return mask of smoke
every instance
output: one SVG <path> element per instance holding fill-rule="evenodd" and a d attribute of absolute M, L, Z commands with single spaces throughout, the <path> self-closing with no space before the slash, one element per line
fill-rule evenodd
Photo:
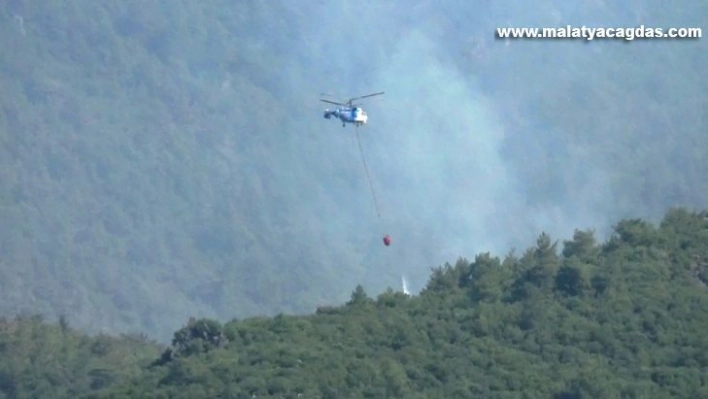
<path fill-rule="evenodd" d="M 476 84 L 474 75 L 463 75 L 450 59 L 449 51 L 422 31 L 412 31 L 399 42 L 390 56 L 377 65 L 373 87 L 387 90 L 386 99 L 369 106 L 371 122 L 364 130 L 369 142 L 370 163 L 381 191 L 380 197 L 386 208 L 384 224 L 397 240 L 394 263 L 404 269 L 395 271 L 414 275 L 418 287 L 425 283 L 429 275 L 429 267 L 487 250 L 501 255 L 513 247 L 527 247 L 542 230 L 563 238 L 569 237 L 575 227 L 604 228 L 605 206 L 611 199 L 604 171 L 589 164 L 563 163 L 579 154 L 570 152 L 582 150 L 566 145 L 566 140 L 554 140 L 554 134 L 540 134 L 526 145 L 526 159 L 513 159 L 505 152 L 509 137 L 504 119 L 512 117 Z M 585 195 L 584 201 L 569 197 L 534 205 L 529 203 L 528 187 L 521 183 L 515 169 L 519 161 L 544 166 L 533 183 L 566 196 L 567 190 L 562 184 L 574 185 L 575 195 Z M 560 172 L 562 167 L 562 181 L 544 183 Z"/>
<path fill-rule="evenodd" d="M 380 27 L 361 27 L 350 36 L 362 39 L 343 47 L 334 47 L 327 55 L 342 68 L 335 77 L 327 76 L 325 91 L 338 86 L 336 92 L 354 96 L 384 90 L 385 96 L 361 103 L 370 115 L 369 124 L 359 130 L 382 215 L 381 220 L 377 217 L 358 153 L 352 126 L 342 129 L 337 122 L 318 120 L 320 112 L 314 110 L 296 131 L 310 125 L 314 135 L 304 142 L 294 143 L 303 153 L 317 153 L 321 155 L 303 160 L 322 183 L 324 193 L 307 201 L 317 207 L 318 217 L 327 221 L 325 229 L 339 237 L 346 235 L 359 251 L 364 282 L 376 290 L 391 286 L 400 273 L 411 273 L 419 287 L 427 281 L 430 267 L 482 250 L 504 250 L 504 245 L 497 236 L 496 219 L 507 211 L 504 197 L 515 188 L 500 154 L 504 133 L 496 114 L 474 84 L 460 74 L 435 42 L 422 30 L 410 30 L 385 46 L 388 52 L 367 47 L 366 34 Z M 391 247 L 384 248 L 379 238 L 390 233 L 395 241 Z M 333 208 L 323 207 L 332 197 L 338 206 Z M 332 169 L 324 172 L 321 165 L 332 165 Z M 371 49 L 360 53 L 358 46 Z M 356 58 L 357 53 L 369 63 Z M 357 76 L 351 69 L 362 71 Z"/>
<path fill-rule="evenodd" d="M 474 81 L 474 76 L 463 76 L 450 58 L 449 51 L 422 29 L 404 29 L 404 35 L 386 35 L 398 38 L 382 45 L 386 52 L 367 45 L 369 32 L 381 29 L 372 17 L 371 26 L 363 27 L 349 35 L 360 39 L 343 47 L 333 47 L 327 54 L 340 68 L 335 77 L 328 76 L 326 91 L 341 84 L 337 91 L 353 96 L 384 90 L 387 95 L 361 103 L 370 115 L 369 124 L 359 130 L 383 217 L 378 219 L 374 211 L 355 142 L 346 136 L 354 136 L 353 127 L 342 128 L 335 122 L 317 120 L 315 111 L 302 125 L 321 125 L 310 129 L 318 136 L 297 144 L 302 152 L 316 152 L 323 155 L 307 159 L 311 169 L 317 171 L 317 162 L 334 166 L 330 173 L 318 173 L 327 195 L 335 197 L 339 206 L 326 216 L 327 228 L 371 238 L 360 247 L 365 282 L 376 289 L 393 286 L 393 279 L 402 272 L 414 276 L 416 286 L 421 287 L 427 280 L 431 267 L 482 251 L 506 252 L 512 240 L 527 240 L 538 232 L 538 220 L 523 219 L 523 196 L 501 153 L 505 138 L 505 130 L 499 112 Z M 395 243 L 389 248 L 383 248 L 378 237 L 391 233 Z M 520 234 L 519 224 L 528 231 Z M 317 212 L 322 217 L 321 201 Z M 310 203 L 317 204 L 317 199 L 313 197 Z M 396 32 L 389 24 L 386 29 Z"/>
<path fill-rule="evenodd" d="M 504 196 L 515 187 L 500 153 L 504 133 L 485 97 L 453 68 L 445 65 L 444 55 L 430 38 L 420 31 L 412 31 L 396 47 L 396 51 L 380 65 L 374 79 L 374 86 L 387 89 L 387 98 L 370 107 L 370 125 L 366 127 L 372 166 L 382 192 L 380 196 L 387 209 L 385 218 L 398 242 L 405 265 L 417 259 L 428 264 L 440 263 L 442 259 L 454 260 L 458 256 L 476 251 L 502 249 L 492 230 L 499 215 L 506 212 Z"/>
<path fill-rule="evenodd" d="M 311 109 L 310 133 L 317 137 L 305 144 L 326 155 L 318 160 L 334 168 L 320 176 L 325 186 L 323 195 L 336 196 L 339 206 L 332 209 L 329 227 L 345 232 L 351 238 L 361 235 L 372 238 L 353 247 L 366 271 L 360 277 L 366 286 L 393 286 L 396 277 L 403 273 L 412 277 L 414 286 L 421 287 L 429 278 L 429 268 L 483 251 L 504 254 L 513 248 L 526 249 L 543 230 L 560 240 L 569 239 L 575 228 L 594 229 L 601 240 L 609 233 L 612 223 L 623 217 L 659 217 L 668 206 L 698 203 L 688 195 L 669 201 L 661 192 L 647 192 L 647 185 L 658 184 L 659 176 L 653 177 L 651 156 L 633 157 L 627 151 L 648 146 L 650 135 L 667 137 L 671 131 L 657 132 L 655 125 L 633 121 L 643 115 L 637 102 L 656 100 L 633 93 L 652 83 L 652 67 L 635 64 L 638 56 L 651 65 L 663 64 L 652 43 L 520 41 L 509 43 L 494 39 L 495 26 L 547 26 L 577 24 L 633 26 L 639 16 L 650 14 L 642 1 L 634 8 L 610 9 L 594 2 L 573 7 L 548 5 L 528 14 L 521 3 L 517 7 L 478 9 L 462 5 L 435 7 L 422 2 L 410 8 L 374 3 L 353 10 L 343 9 L 334 23 L 316 12 L 301 28 L 307 45 L 297 48 L 297 56 L 312 67 L 308 80 L 292 90 L 304 98 L 321 91 L 335 92 L 347 97 L 385 90 L 386 96 L 361 103 L 369 114 L 369 125 L 359 129 L 382 211 L 381 221 L 376 218 L 353 140 L 347 143 L 354 129 L 343 129 L 335 122 L 317 121 L 321 110 Z M 395 238 L 392 246 L 384 249 L 379 240 L 384 233 Z M 472 24 L 459 20 L 468 10 Z M 620 69 L 620 65 L 633 65 L 636 71 Z M 672 173 L 685 173 L 683 165 Z"/>
<path fill-rule="evenodd" d="M 574 228 L 594 228 L 601 240 L 620 217 L 660 218 L 669 206 L 704 207 L 708 193 L 705 101 L 707 52 L 703 41 L 591 41 L 494 40 L 495 27 L 548 26 L 698 26 L 706 20 L 705 6 L 699 1 L 673 4 L 642 0 L 618 6 L 601 1 L 567 2 L 562 1 L 486 3 L 461 1 L 235 2 L 173 4 L 128 2 L 118 16 L 106 5 L 80 11 L 101 24 L 85 24 L 62 36 L 67 20 L 60 12 L 40 7 L 13 11 L 24 17 L 43 46 L 20 47 L 22 56 L 8 58 L 8 98 L 26 99 L 5 106 L 5 121 L 17 138 L 31 131 L 48 132 L 23 122 L 36 120 L 57 128 L 52 141 L 32 139 L 37 155 L 27 153 L 26 179 L 6 185 L 33 206 L 19 205 L 6 212 L 45 238 L 28 241 L 7 230 L 16 244 L 5 263 L 38 276 L 26 281 L 52 277 L 46 270 L 61 270 L 62 276 L 110 275 L 91 267 L 108 264 L 133 277 L 112 281 L 113 314 L 99 312 L 86 296 L 60 290 L 49 300 L 69 309 L 69 300 L 82 303 L 86 320 L 93 318 L 118 328 L 125 313 L 138 312 L 168 334 L 192 314 L 214 314 L 225 318 L 263 313 L 308 311 L 320 304 L 345 301 L 358 283 L 372 294 L 405 283 L 412 293 L 426 285 L 432 268 L 485 250 L 501 256 L 513 248 L 526 249 L 543 230 L 561 241 L 570 238 Z M 359 132 L 382 217 L 377 216 L 352 127 L 323 119 L 319 93 L 326 92 L 344 98 L 385 91 L 386 95 L 362 101 L 370 121 Z M 85 203 L 102 204 L 99 218 L 84 213 L 46 212 L 63 227 L 56 233 L 44 216 L 27 209 L 71 209 Z M 44 176 L 46 165 L 64 181 L 45 187 L 29 176 Z M 96 79 L 103 68 L 127 79 Z M 20 162 L 7 155 L 5 169 L 12 173 Z M 389 233 L 394 241 L 387 248 L 380 239 Z M 103 38 L 100 54 L 95 52 L 95 38 Z M 121 227 L 115 235 L 102 226 L 108 225 Z M 72 276 L 72 285 L 92 284 Z M 45 254 L 43 260 L 30 260 L 29 254 Z M 32 104 L 46 102 L 51 112 Z M 54 65 L 34 71 L 31 65 Z"/>

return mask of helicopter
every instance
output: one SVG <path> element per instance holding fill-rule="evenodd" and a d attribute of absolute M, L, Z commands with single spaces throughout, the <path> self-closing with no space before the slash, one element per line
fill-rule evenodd
<path fill-rule="evenodd" d="M 368 115 L 362 108 L 354 104 L 352 101 L 385 94 L 383 92 L 375 93 L 352 98 L 344 102 L 338 102 L 322 99 L 320 101 L 340 106 L 331 110 L 327 108 L 324 112 L 324 119 L 330 119 L 333 117 L 340 119 L 342 122 L 342 126 L 345 127 L 347 123 L 351 123 L 358 127 L 368 123 Z"/>

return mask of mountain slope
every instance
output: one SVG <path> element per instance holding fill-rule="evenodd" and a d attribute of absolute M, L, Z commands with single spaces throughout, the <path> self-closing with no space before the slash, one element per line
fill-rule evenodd
<path fill-rule="evenodd" d="M 510 255 L 502 260 L 486 253 L 478 255 L 472 263 L 463 259 L 435 270 L 422 294 L 412 297 L 390 291 L 372 299 L 358 286 L 345 306 L 319 309 L 316 315 L 250 319 L 222 324 L 209 319 L 194 320 L 175 334 L 172 347 L 140 378 L 101 397 L 167 396 L 172 397 L 384 397 L 542 397 L 565 398 L 604 397 L 704 397 L 708 394 L 706 376 L 708 340 L 704 332 L 708 325 L 708 293 L 705 276 L 708 271 L 708 213 L 692 214 L 679 209 L 668 213 L 659 227 L 638 219 L 619 222 L 610 241 L 597 246 L 590 231 L 577 231 L 572 240 L 563 243 L 562 249 L 545 234 L 521 256 Z"/>
<path fill-rule="evenodd" d="M 565 237 L 578 225 L 596 228 L 600 237 L 614 220 L 633 216 L 653 220 L 671 206 L 704 207 L 708 189 L 708 145 L 705 139 L 706 41 L 518 41 L 507 44 L 492 37 L 495 26 L 586 24 L 700 26 L 708 15 L 702 1 L 683 2 L 680 7 L 647 0 L 612 6 L 597 1 L 488 4 L 467 1 L 351 4 L 308 2 L 217 1 L 176 5 L 169 1 L 118 0 L 61 2 L 12 0 L 0 4 L 0 245 L 0 314 L 39 313 L 55 319 L 63 313 L 74 327 L 93 332 L 147 331 L 165 342 L 188 316 L 219 318 L 311 312 L 318 304 L 346 302 L 351 287 L 359 283 L 378 294 L 407 276 L 414 292 L 425 285 L 429 267 L 465 254 L 527 246 L 538 230 Z M 317 94 L 326 90 L 345 97 L 385 90 L 382 100 L 365 103 L 372 122 L 360 132 L 383 217 L 375 214 L 352 132 L 322 119 Z M 392 234 L 394 246 L 382 247 L 381 235 Z"/>
<path fill-rule="evenodd" d="M 310 228 L 280 199 L 284 194 L 273 174 L 282 168 L 267 151 L 276 141 L 277 127 L 283 116 L 282 105 L 264 88 L 271 64 L 268 53 L 247 50 L 255 40 L 244 34 L 230 36 L 239 29 L 249 29 L 219 13 L 216 2 L 209 8 L 181 8 L 164 15 L 171 7 L 133 2 L 63 4 L 56 2 L 37 7 L 27 4 L 11 12 L 8 4 L 3 15 L 3 54 L 14 56 L 2 59 L 3 113 L 2 123 L 3 179 L 0 209 L 3 226 L 11 227 L 2 231 L 2 310 L 5 315 L 23 311 L 70 315 L 71 322 L 93 331 L 148 329 L 165 339 L 187 314 L 224 315 L 222 305 L 239 315 L 266 313 L 276 310 L 303 311 L 310 304 L 337 293 L 321 288 L 319 293 L 299 294 L 312 283 L 324 287 L 335 280 L 326 269 L 304 281 L 301 272 L 287 273 L 281 281 L 281 264 L 296 269 L 312 256 L 291 239 L 293 234 L 306 235 Z M 197 34 L 188 32 L 193 23 L 204 27 L 217 15 L 232 31 L 221 31 L 219 26 Z M 271 295 L 268 304 L 258 297 L 268 286 L 285 295 L 279 299 Z M 218 53 L 218 45 L 241 49 L 238 54 Z M 262 202 L 282 203 L 280 211 L 263 208 Z M 15 17 L 22 14 L 23 29 L 20 33 Z M 208 58 L 221 54 L 215 65 Z M 283 242 L 273 251 L 271 242 Z M 251 105 L 264 111 L 253 113 Z"/>

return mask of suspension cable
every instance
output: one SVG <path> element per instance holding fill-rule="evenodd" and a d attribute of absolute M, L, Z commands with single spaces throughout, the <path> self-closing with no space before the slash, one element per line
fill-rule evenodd
<path fill-rule="evenodd" d="M 376 195 L 374 188 L 368 169 L 365 158 L 364 153 L 359 135 L 359 130 L 356 126 L 355 131 L 363 166 L 365 171 L 366 177 L 369 183 L 374 203 L 378 217 L 381 218 L 380 210 L 379 207 Z"/>

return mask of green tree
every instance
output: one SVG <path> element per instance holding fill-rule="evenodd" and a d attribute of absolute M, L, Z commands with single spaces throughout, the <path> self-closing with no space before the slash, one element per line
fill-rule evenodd
<path fill-rule="evenodd" d="M 564 257 L 569 258 L 574 256 L 586 263 L 592 260 L 595 260 L 598 254 L 599 249 L 596 245 L 596 241 L 592 230 L 582 231 L 576 229 L 572 240 L 564 242 L 564 247 L 562 253 Z"/>
<path fill-rule="evenodd" d="M 589 283 L 587 275 L 582 268 L 581 265 L 576 262 L 570 262 L 560 268 L 556 276 L 555 283 L 555 289 L 563 294 L 571 296 L 577 296 L 582 295 L 587 288 L 589 288 Z"/>
<path fill-rule="evenodd" d="M 186 326 L 176 332 L 172 341 L 172 354 L 179 356 L 187 356 L 207 352 L 226 343 L 226 337 L 221 323 L 215 320 L 209 319 L 197 319 L 191 318 Z"/>
<path fill-rule="evenodd" d="M 351 298 L 347 305 L 352 306 L 360 306 L 370 304 L 374 302 L 366 293 L 364 289 L 361 285 L 358 285 L 352 293 Z"/>

